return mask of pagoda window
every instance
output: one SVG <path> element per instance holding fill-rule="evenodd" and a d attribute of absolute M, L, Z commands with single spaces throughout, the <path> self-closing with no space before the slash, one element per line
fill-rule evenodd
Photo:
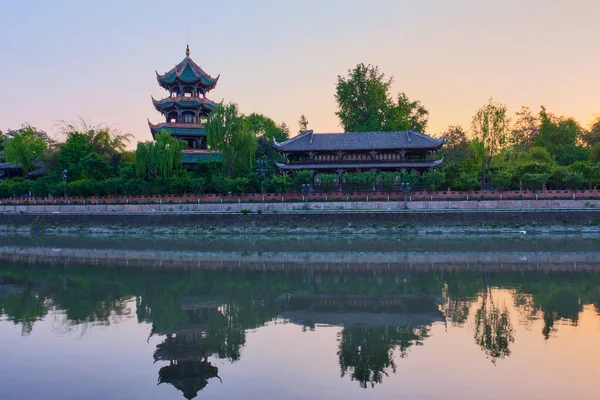
<path fill-rule="evenodd" d="M 168 114 L 167 118 L 167 122 L 171 122 L 172 123 L 177 122 L 177 112 L 172 112 Z"/>
<path fill-rule="evenodd" d="M 183 117 L 183 122 L 186 123 L 193 123 L 194 121 L 194 114 L 190 113 L 184 113 L 182 117 Z"/>

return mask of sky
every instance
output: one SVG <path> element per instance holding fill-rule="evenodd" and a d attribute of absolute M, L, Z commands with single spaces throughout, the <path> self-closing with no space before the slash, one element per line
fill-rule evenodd
<path fill-rule="evenodd" d="M 525 104 L 535 111 L 542 105 L 555 114 L 575 117 L 586 128 L 600 112 L 600 33 L 597 20 L 600 10 L 599 0 L 512 0 L 496 1 L 466 0 L 369 0 L 222 0 L 210 2 L 197 0 L 60 1 L 0 0 L 0 130 L 16 129 L 26 122 L 50 133 L 58 132 L 59 121 L 85 120 L 88 124 L 107 124 L 134 135 L 135 141 L 152 139 L 146 121 L 163 122 L 163 117 L 152 107 L 151 96 L 160 99 L 168 94 L 156 83 L 155 70 L 163 74 L 184 58 L 188 40 L 192 57 L 211 76 L 221 75 L 218 86 L 207 96 L 215 101 L 236 102 L 244 113 L 257 112 L 289 125 L 293 133 L 297 133 L 299 115 L 304 114 L 314 132 L 341 132 L 334 95 L 337 78 L 359 63 L 378 65 L 383 72 L 394 77 L 392 93 L 405 92 L 411 100 L 419 100 L 430 112 L 427 134 L 439 134 L 450 125 L 470 126 L 471 115 L 491 97 L 507 105 L 512 114 Z"/>

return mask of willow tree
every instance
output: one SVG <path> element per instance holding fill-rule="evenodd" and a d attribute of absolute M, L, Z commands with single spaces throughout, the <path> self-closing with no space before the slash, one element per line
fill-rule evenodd
<path fill-rule="evenodd" d="M 230 103 L 230 104 L 217 107 L 211 114 L 210 120 L 206 127 L 208 135 L 208 144 L 211 149 L 221 152 L 221 157 L 225 174 L 230 178 L 234 175 L 239 175 L 246 171 L 251 170 L 255 155 L 257 146 L 256 134 L 252 131 L 245 117 L 240 113 L 236 104 Z"/>
<path fill-rule="evenodd" d="M 495 102 L 490 98 L 487 104 L 480 108 L 473 117 L 472 122 L 472 129 L 475 137 L 483 143 L 485 152 L 485 156 L 482 162 L 482 188 L 486 181 L 490 168 L 493 157 L 498 154 L 506 142 L 509 130 L 510 122 L 505 104 Z"/>
<path fill-rule="evenodd" d="M 138 143 L 136 151 L 135 163 L 136 173 L 140 176 L 150 179 L 157 177 L 167 178 L 171 175 L 173 171 L 181 167 L 182 157 L 182 151 L 186 146 L 186 142 L 176 139 L 167 132 L 161 131 L 155 137 L 155 142 L 148 141 Z"/>

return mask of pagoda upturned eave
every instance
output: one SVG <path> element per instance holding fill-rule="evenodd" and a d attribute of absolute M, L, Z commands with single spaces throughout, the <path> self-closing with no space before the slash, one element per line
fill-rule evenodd
<path fill-rule="evenodd" d="M 166 89 L 179 84 L 199 84 L 204 87 L 208 91 L 214 89 L 220 77 L 220 75 L 214 78 L 208 74 L 187 55 L 182 62 L 179 63 L 169 71 L 163 74 L 160 74 L 156 71 L 157 80 L 160 86 Z"/>
<path fill-rule="evenodd" d="M 169 97 L 159 100 L 155 100 L 152 96 L 152 101 L 154 106 L 156 110 L 162 113 L 176 107 L 182 108 L 205 109 L 211 110 L 215 108 L 217 104 L 211 100 L 205 98 L 195 97 L 178 96 L 176 97 Z"/>
<path fill-rule="evenodd" d="M 207 136 L 204 126 L 200 124 L 188 123 L 164 123 L 152 124 L 148 119 L 148 124 L 150 128 L 153 137 L 154 139 L 156 134 L 163 130 L 176 137 L 181 136 Z"/>

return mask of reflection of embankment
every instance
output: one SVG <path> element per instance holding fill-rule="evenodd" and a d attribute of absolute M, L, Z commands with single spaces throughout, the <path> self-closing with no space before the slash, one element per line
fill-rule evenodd
<path fill-rule="evenodd" d="M 32 247 L 2 246 L 0 250 L 0 259 L 14 262 L 58 264 L 80 264 L 160 268 L 210 269 L 217 268 L 259 270 L 291 270 L 307 268 L 316 269 L 366 269 L 453 270 L 474 269 L 505 270 L 600 270 L 600 251 L 570 252 L 413 252 L 323 252 L 319 253 L 309 252 L 216 252 L 120 250 Z"/>

